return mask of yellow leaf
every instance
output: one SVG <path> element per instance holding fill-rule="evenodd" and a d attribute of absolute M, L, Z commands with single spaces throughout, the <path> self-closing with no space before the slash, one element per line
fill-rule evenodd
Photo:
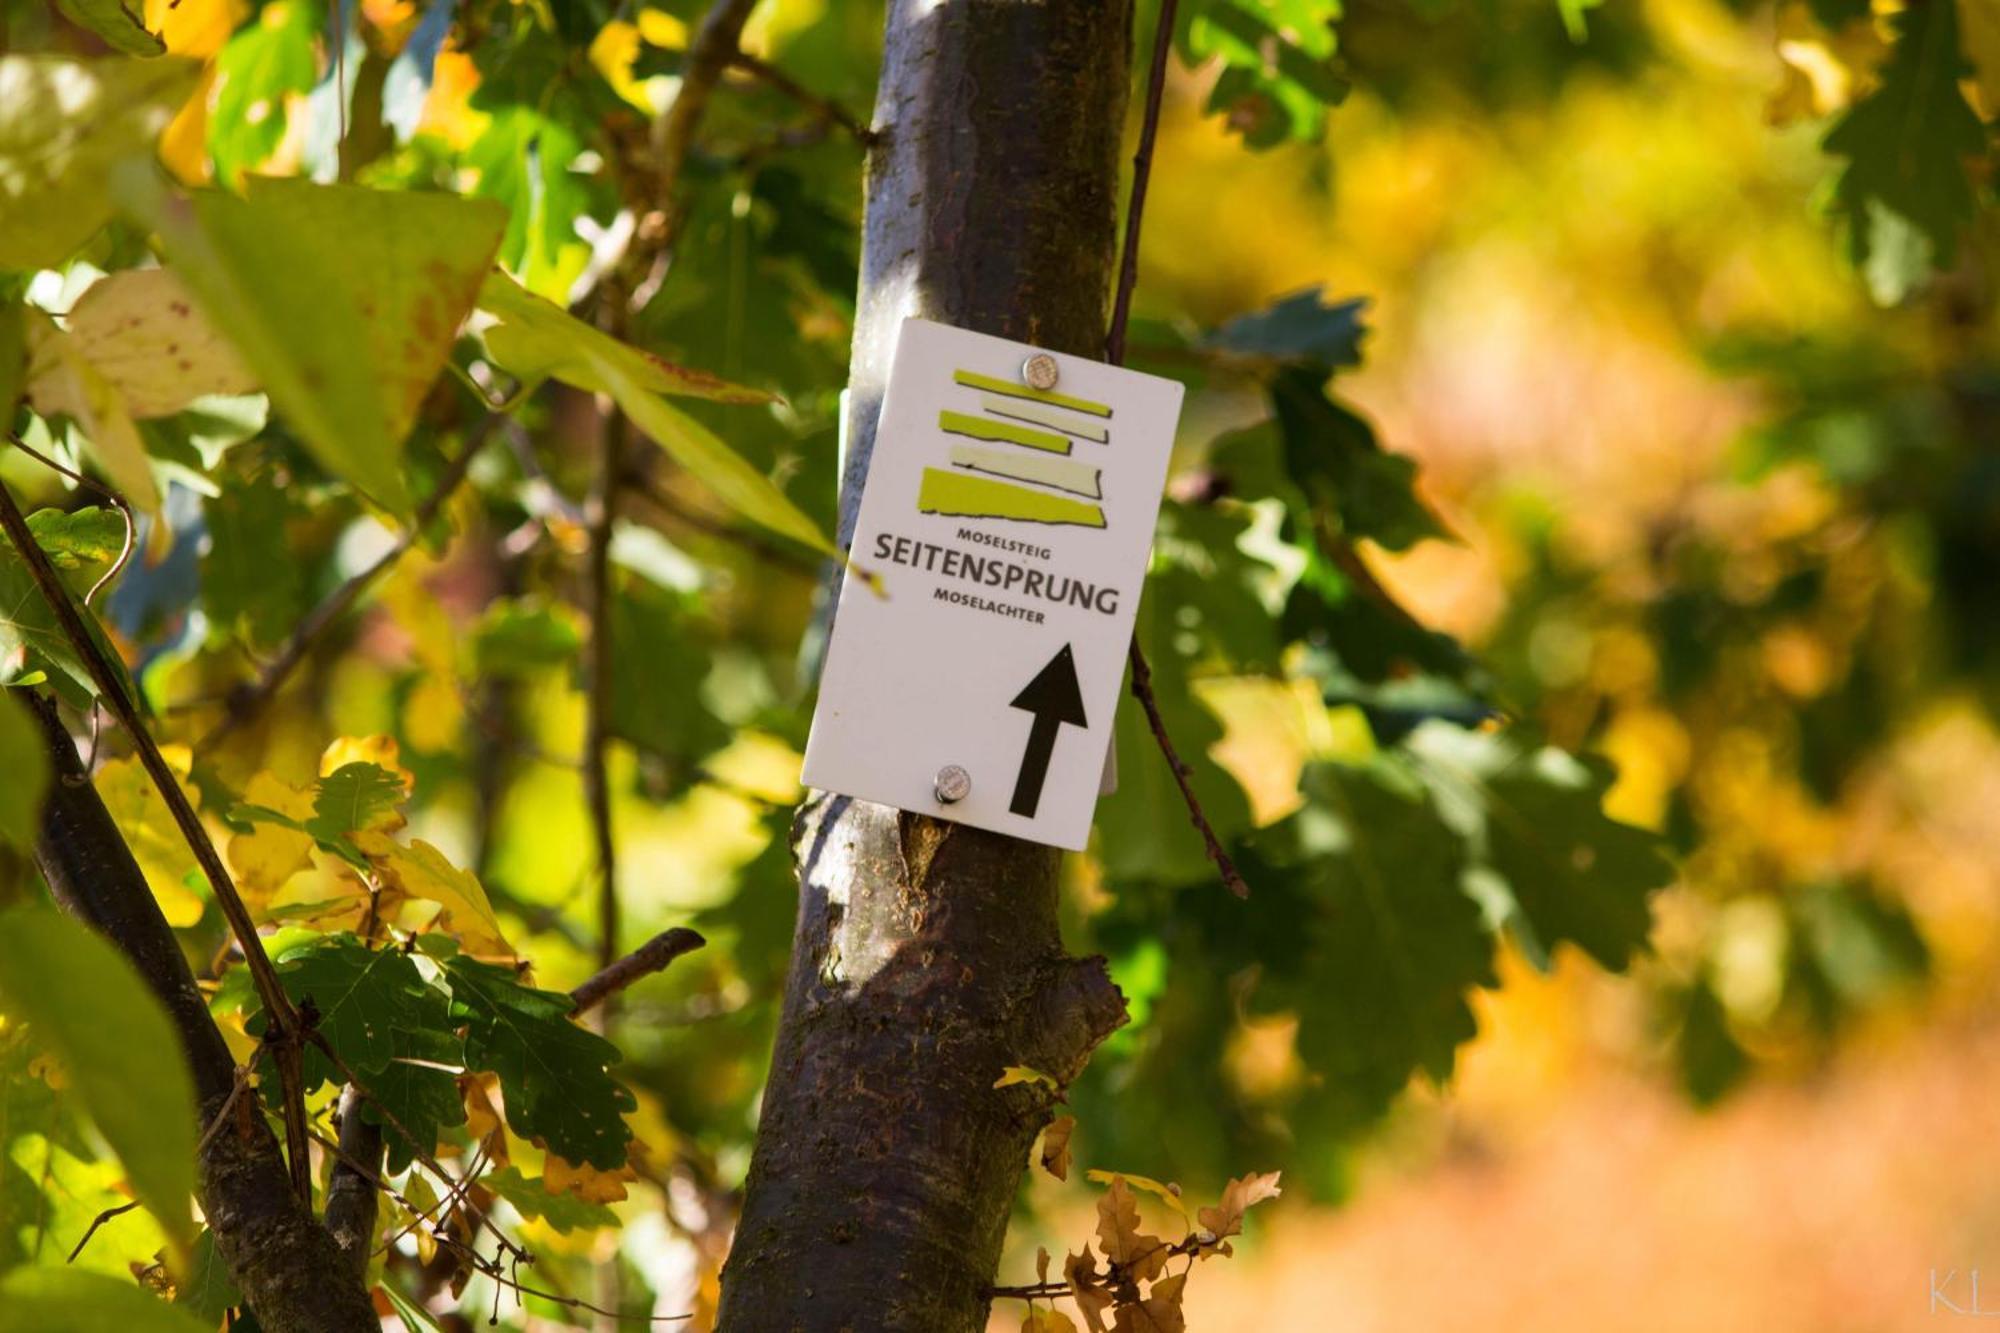
<path fill-rule="evenodd" d="M 184 882 L 197 868 L 193 855 L 165 803 L 137 757 L 103 762 L 93 781 L 106 808 L 118 826 L 169 924 L 180 928 L 194 925 L 203 915 L 203 899 Z M 185 779 L 192 762 L 191 751 L 184 745 L 161 746 L 161 753 L 192 805 L 199 797 Z"/>
<path fill-rule="evenodd" d="M 232 834 L 226 852 L 239 889 L 255 910 L 264 908 L 293 875 L 312 867 L 313 836 L 280 825 L 259 822 L 249 832 Z M 302 823 L 314 814 L 314 795 L 310 790 L 292 786 L 269 772 L 259 772 L 249 781 L 242 795 L 243 804 L 263 806 Z"/>
<path fill-rule="evenodd" d="M 1002 1076 L 992 1085 L 997 1089 L 1017 1085 L 1043 1085 L 1052 1090 L 1060 1091 L 1059 1086 L 1053 1077 L 1039 1070 L 1023 1065 L 1005 1066 Z"/>
<path fill-rule="evenodd" d="M 1974 70 L 1973 85 L 1978 112 L 1989 122 L 2000 115 L 2000 0 L 1959 0 L 1961 45 Z"/>
<path fill-rule="evenodd" d="M 406 794 L 414 790 L 414 775 L 400 764 L 400 749 L 395 739 L 385 734 L 363 737 L 341 737 L 332 742 L 321 755 L 320 776 L 329 776 L 345 765 L 358 762 L 373 764 L 386 770 L 398 778 Z"/>
<path fill-rule="evenodd" d="M 1075 1333 L 1075 1324 L 1062 1312 L 1052 1309 L 1030 1308 L 1022 1325 L 1022 1333 Z"/>
<path fill-rule="evenodd" d="M 475 875 L 453 866 L 436 847 L 420 839 L 404 847 L 380 830 L 366 830 L 351 834 L 351 841 L 374 863 L 383 881 L 410 897 L 442 905 L 440 917 L 460 939 L 469 953 L 490 955 L 513 955 L 503 937 L 491 905 Z"/>
<path fill-rule="evenodd" d="M 169 53 L 206 59 L 219 53 L 248 12 L 246 0 L 145 0 L 145 25 L 161 37 Z"/>
<path fill-rule="evenodd" d="M 465 712 L 462 696 L 453 681 L 438 675 L 426 675 L 410 692 L 403 705 L 403 731 L 417 752 L 434 753 L 451 750 L 458 743 Z"/>
<path fill-rule="evenodd" d="M 587 1163 L 575 1164 L 552 1152 L 545 1156 L 543 1171 L 543 1185 L 552 1193 L 571 1193 L 589 1203 L 605 1204 L 626 1199 L 628 1195 L 624 1182 L 637 1180 L 637 1173 L 629 1163 L 613 1171 L 602 1171 Z"/>
<path fill-rule="evenodd" d="M 213 174 L 206 146 L 209 101 L 219 74 L 212 61 L 203 71 L 192 92 L 162 132 L 158 147 L 162 163 L 185 185 L 205 184 Z"/>
<path fill-rule="evenodd" d="M 1075 1116 L 1065 1115 L 1056 1118 L 1044 1129 L 1040 1157 L 1041 1166 L 1058 1180 L 1066 1181 L 1071 1162 L 1070 1141 L 1077 1122 Z"/>
<path fill-rule="evenodd" d="M 113 273 L 93 284 L 76 302 L 68 318 L 68 336 L 75 348 L 121 397 L 131 417 L 142 419 L 170 416 L 206 394 L 240 394 L 254 391 L 257 383 L 231 346 L 195 307 L 191 296 L 173 274 L 160 268 Z"/>
<path fill-rule="evenodd" d="M 26 374 L 26 397 L 36 412 L 44 416 L 63 414 L 73 418 L 91 445 L 92 452 L 110 480 L 137 509 L 157 513 L 161 500 L 146 451 L 121 393 L 86 358 L 76 340 L 59 329 L 47 315 L 37 310 L 27 311 L 28 362 Z"/>

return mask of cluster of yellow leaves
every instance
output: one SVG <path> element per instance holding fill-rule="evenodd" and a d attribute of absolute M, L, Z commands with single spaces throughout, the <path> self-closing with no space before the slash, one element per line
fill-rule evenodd
<path fill-rule="evenodd" d="M 1187 1275 L 1196 1259 L 1233 1254 L 1227 1238 L 1241 1233 L 1244 1214 L 1252 1206 L 1280 1195 L 1279 1172 L 1252 1174 L 1229 1181 L 1217 1206 L 1200 1208 L 1192 1218 L 1176 1184 L 1094 1170 L 1089 1178 L 1109 1186 L 1099 1201 L 1095 1243 L 1065 1257 L 1062 1283 L 1091 1333 L 1184 1333 L 1186 1323 L 1182 1308 Z M 1158 1197 L 1180 1217 L 1188 1230 L 1181 1241 L 1170 1242 L 1145 1230 L 1134 1189 Z M 1074 1333 L 1075 1323 L 1059 1310 L 1038 1308 L 1031 1302 L 1022 1333 Z M 1037 1259 L 1038 1285 L 1049 1288 L 1050 1255 L 1043 1249 Z M 1185 1259 L 1188 1265 L 1169 1275 L 1167 1267 L 1173 1259 Z M 1067 1156 L 1068 1130 L 1062 1134 L 1062 1152 Z"/>

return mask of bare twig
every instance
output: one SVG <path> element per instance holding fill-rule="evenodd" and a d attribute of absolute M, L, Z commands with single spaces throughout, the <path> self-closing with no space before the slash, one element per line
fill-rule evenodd
<path fill-rule="evenodd" d="M 864 148 L 873 147 L 877 134 L 838 101 L 810 90 L 782 70 L 751 54 L 738 49 L 732 55 L 729 62 L 805 108 L 821 121 L 837 126 Z"/>
<path fill-rule="evenodd" d="M 1248 898 L 1249 889 L 1215 832 L 1189 780 L 1191 769 L 1180 757 L 1167 729 L 1152 688 L 1151 670 L 1135 635 L 1130 647 L 1131 691 L 1142 707 L 1153 735 L 1172 772 L 1194 826 L 1202 837 L 1207 855 L 1215 865 L 1229 891 L 1238 898 Z"/>
<path fill-rule="evenodd" d="M 205 749 L 256 717 L 315 648 L 321 637 L 417 542 L 467 475 L 473 460 L 503 417 L 489 415 L 476 425 L 458 457 L 447 467 L 434 490 L 417 508 L 411 522 L 380 557 L 340 585 L 299 622 L 279 652 L 262 669 L 255 680 L 230 691 L 224 717 L 198 744 Z"/>
<path fill-rule="evenodd" d="M 1140 134 L 1133 160 L 1133 175 L 1126 217 L 1120 268 L 1105 345 L 1107 362 L 1123 365 L 1132 298 L 1137 279 L 1141 228 L 1162 103 L 1167 64 L 1170 57 L 1177 0 L 1162 0 L 1155 36 Z M 1141 705 L 1150 728 L 1172 772 L 1192 823 L 1203 839 L 1205 850 L 1230 892 L 1240 898 L 1248 897 L 1248 887 L 1219 839 L 1189 781 L 1190 768 L 1180 757 L 1167 729 L 1152 686 L 1152 672 L 1135 631 L 1129 650 L 1132 694 Z"/>
<path fill-rule="evenodd" d="M 119 676 L 71 602 L 67 589 L 32 534 L 10 490 L 0 484 L 0 523 L 96 688 L 99 701 L 108 707 L 129 735 L 137 753 L 209 883 L 251 972 L 253 983 L 278 1036 L 272 1044 L 282 1083 L 288 1159 L 293 1186 L 302 1199 L 310 1199 L 309 1163 L 306 1146 L 298 1015 L 284 992 L 248 910 L 204 825 L 138 714 L 135 701 L 126 696 Z"/>
<path fill-rule="evenodd" d="M 621 450 L 626 431 L 622 414 L 612 411 L 603 420 L 598 473 L 587 506 L 589 541 L 586 574 L 587 612 L 591 628 L 585 656 L 586 718 L 583 777 L 598 871 L 598 966 L 609 966 L 619 955 L 619 906 L 616 871 L 616 846 L 608 768 L 614 666 L 612 625 L 613 599 L 610 554 L 616 510 Z"/>
<path fill-rule="evenodd" d="M 66 1263 L 74 1263 L 101 1226 L 117 1217 L 133 1210 L 140 1206 L 138 1199 L 106 1209 L 96 1215 L 84 1234 L 69 1254 Z"/>
<path fill-rule="evenodd" d="M 643 977 L 663 970 L 678 958 L 706 944 L 705 937 L 691 929 L 677 926 L 660 933 L 636 950 L 608 965 L 580 985 L 571 993 L 573 1001 L 572 1015 L 585 1013 L 613 994 L 620 992 Z"/>

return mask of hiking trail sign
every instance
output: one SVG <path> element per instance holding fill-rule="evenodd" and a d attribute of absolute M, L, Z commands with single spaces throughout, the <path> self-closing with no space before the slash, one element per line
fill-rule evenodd
<path fill-rule="evenodd" d="M 900 332 L 828 649 L 802 778 L 810 786 L 1075 850 L 1085 847 L 1100 787 L 1183 392 L 1173 381 L 918 319 L 906 319 Z"/>

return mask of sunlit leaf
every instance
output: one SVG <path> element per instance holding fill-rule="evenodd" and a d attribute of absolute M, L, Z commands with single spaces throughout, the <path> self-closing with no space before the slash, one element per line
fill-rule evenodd
<path fill-rule="evenodd" d="M 92 285 L 71 309 L 66 328 L 78 353 L 117 392 L 132 418 L 170 416 L 206 394 L 241 395 L 257 387 L 235 350 L 195 308 L 192 297 L 173 274 L 163 269 L 143 269 L 110 274 Z"/>
<path fill-rule="evenodd" d="M 147 61 L 113 58 L 85 62 L 46 56 L 0 55 L 0 269 L 31 270 L 59 265 L 102 226 L 116 211 L 110 189 L 112 172 L 122 164 L 151 158 L 154 141 L 200 76 L 198 63 L 171 57 Z"/>
<path fill-rule="evenodd" d="M 0 915 L 0 998 L 9 1014 L 30 1023 L 39 1045 L 60 1061 L 71 1088 L 125 1166 L 137 1194 L 171 1234 L 184 1243 L 194 1238 L 190 1201 L 195 1183 L 196 1112 L 193 1085 L 179 1039 L 162 1005 L 126 958 L 88 928 L 46 911 L 18 907 Z M 131 1095 L 134 1086 L 147 1089 L 144 1098 Z"/>
<path fill-rule="evenodd" d="M 168 1303 L 131 1280 L 58 1267 L 30 1267 L 17 1269 L 0 1279 L 0 1302 L 8 1311 L 9 1328 L 20 1333 L 211 1333 L 206 1325 L 187 1312 Z"/>
<path fill-rule="evenodd" d="M 128 56 L 149 57 L 163 55 L 167 48 L 161 37 L 146 26 L 142 5 L 135 6 L 132 0 L 57 0 L 58 7 L 72 21 L 102 37 L 114 49 Z"/>

